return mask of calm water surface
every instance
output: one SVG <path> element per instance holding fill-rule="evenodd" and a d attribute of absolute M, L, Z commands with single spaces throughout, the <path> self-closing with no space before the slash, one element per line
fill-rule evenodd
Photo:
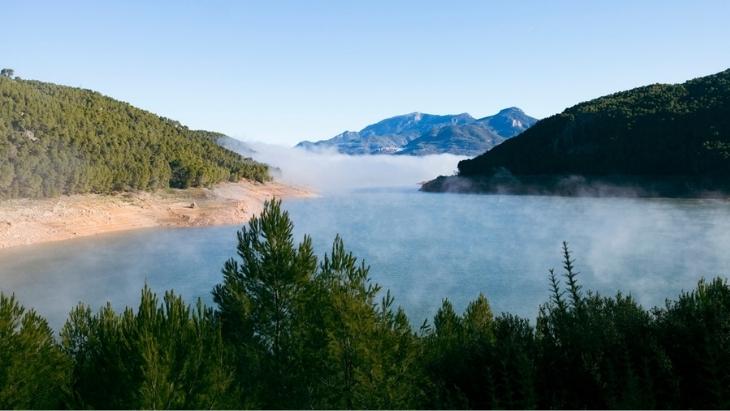
<path fill-rule="evenodd" d="M 547 269 L 560 267 L 560 244 L 564 240 L 570 243 L 584 287 L 611 294 L 620 289 L 635 296 L 645 306 L 662 304 L 665 299 L 693 286 L 699 278 L 730 273 L 730 203 L 716 200 L 602 199 L 489 195 L 429 194 L 403 189 L 327 195 L 314 199 L 285 201 L 285 205 L 294 220 L 297 240 L 309 232 L 319 253 L 328 252 L 335 234 L 342 234 L 346 246 L 370 265 L 373 279 L 390 290 L 416 324 L 433 314 L 443 298 L 450 298 L 459 310 L 480 293 L 486 294 L 496 312 L 507 311 L 534 319 L 539 304 L 547 299 Z M 235 226 L 176 229 L 149 229 L 0 251 L 0 291 L 16 294 L 24 304 L 35 308 L 58 329 L 73 305 L 82 300 L 96 308 L 110 300 L 116 308 L 136 304 L 144 282 L 159 292 L 171 288 L 191 299 L 200 297 L 211 303 L 210 289 L 221 280 L 220 269 L 226 259 L 235 254 Z"/>

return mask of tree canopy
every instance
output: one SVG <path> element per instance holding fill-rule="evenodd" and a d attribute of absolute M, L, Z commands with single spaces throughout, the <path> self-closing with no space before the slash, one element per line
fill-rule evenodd
<path fill-rule="evenodd" d="M 152 190 L 169 187 L 184 188 L 195 186 L 208 186 L 216 182 L 246 179 L 265 181 L 269 179 L 268 167 L 216 145 L 219 133 L 191 130 L 177 122 L 150 113 L 92 91 L 47 83 L 9 78 L 3 75 L 0 79 L 0 198 L 27 197 L 43 197 L 77 193 L 103 193 L 128 190 Z"/>

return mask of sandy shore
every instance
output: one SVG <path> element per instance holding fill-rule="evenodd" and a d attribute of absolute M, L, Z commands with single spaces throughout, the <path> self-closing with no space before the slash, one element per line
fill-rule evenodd
<path fill-rule="evenodd" d="M 201 188 L 182 190 L 164 190 L 153 193 L 141 192 L 106 195 L 91 194 L 66 196 L 50 199 L 21 199 L 0 201 L 0 249 L 15 246 L 35 244 L 111 232 L 161 226 L 178 227 L 202 226 L 244 223 L 261 211 L 264 201 L 271 198 L 314 197 L 313 193 L 305 189 L 290 186 L 275 182 L 263 184 L 248 182 L 223 183 L 209 189 Z"/>

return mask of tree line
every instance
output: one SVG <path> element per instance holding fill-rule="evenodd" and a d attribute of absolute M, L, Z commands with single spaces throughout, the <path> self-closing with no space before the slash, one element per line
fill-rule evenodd
<path fill-rule="evenodd" d="M 269 180 L 268 167 L 219 146 L 216 142 L 221 134 L 189 129 L 178 122 L 147 112 L 89 90 L 15 78 L 11 69 L 4 69 L 0 79 L 0 199 L 22 197 L 43 197 L 80 193 L 105 193 L 130 190 L 152 190 L 171 187 L 180 188 L 211 185 L 218 182 L 245 179 L 264 181 Z"/>
<path fill-rule="evenodd" d="M 341 238 L 335 238 L 331 251 L 318 260 L 308 236 L 295 243 L 292 223 L 279 201 L 271 202 L 238 233 L 237 256 L 224 264 L 222 282 L 213 289 L 214 306 L 187 302 L 170 290 L 160 297 L 145 285 L 138 308 L 117 312 L 108 304 L 95 312 L 83 303 L 72 310 L 57 339 L 42 316 L 21 306 L 13 296 L 0 295 L 0 408 L 473 408 L 730 408 L 730 288 L 725 280 L 700 281 L 695 289 L 650 311 L 643 308 L 629 295 L 602 296 L 583 289 L 567 246 L 563 246 L 563 274 L 550 270 L 546 280 L 548 297 L 534 322 L 506 313 L 494 315 L 486 298 L 480 293 L 461 314 L 445 299 L 432 321 L 414 328 L 392 296 L 370 280 L 369 268 L 346 249 Z"/>

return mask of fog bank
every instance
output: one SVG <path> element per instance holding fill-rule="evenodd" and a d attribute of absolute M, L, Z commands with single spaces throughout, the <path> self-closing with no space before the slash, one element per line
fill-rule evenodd
<path fill-rule="evenodd" d="M 312 152 L 301 149 L 258 143 L 246 143 L 256 151 L 252 158 L 278 168 L 273 173 L 277 179 L 287 183 L 306 186 L 325 193 L 375 188 L 410 187 L 418 188 L 420 183 L 431 179 L 439 175 L 451 175 L 456 171 L 458 162 L 468 157 L 446 154 L 433 155 L 418 157 L 414 156 L 378 155 L 351 156 L 335 152 Z"/>

